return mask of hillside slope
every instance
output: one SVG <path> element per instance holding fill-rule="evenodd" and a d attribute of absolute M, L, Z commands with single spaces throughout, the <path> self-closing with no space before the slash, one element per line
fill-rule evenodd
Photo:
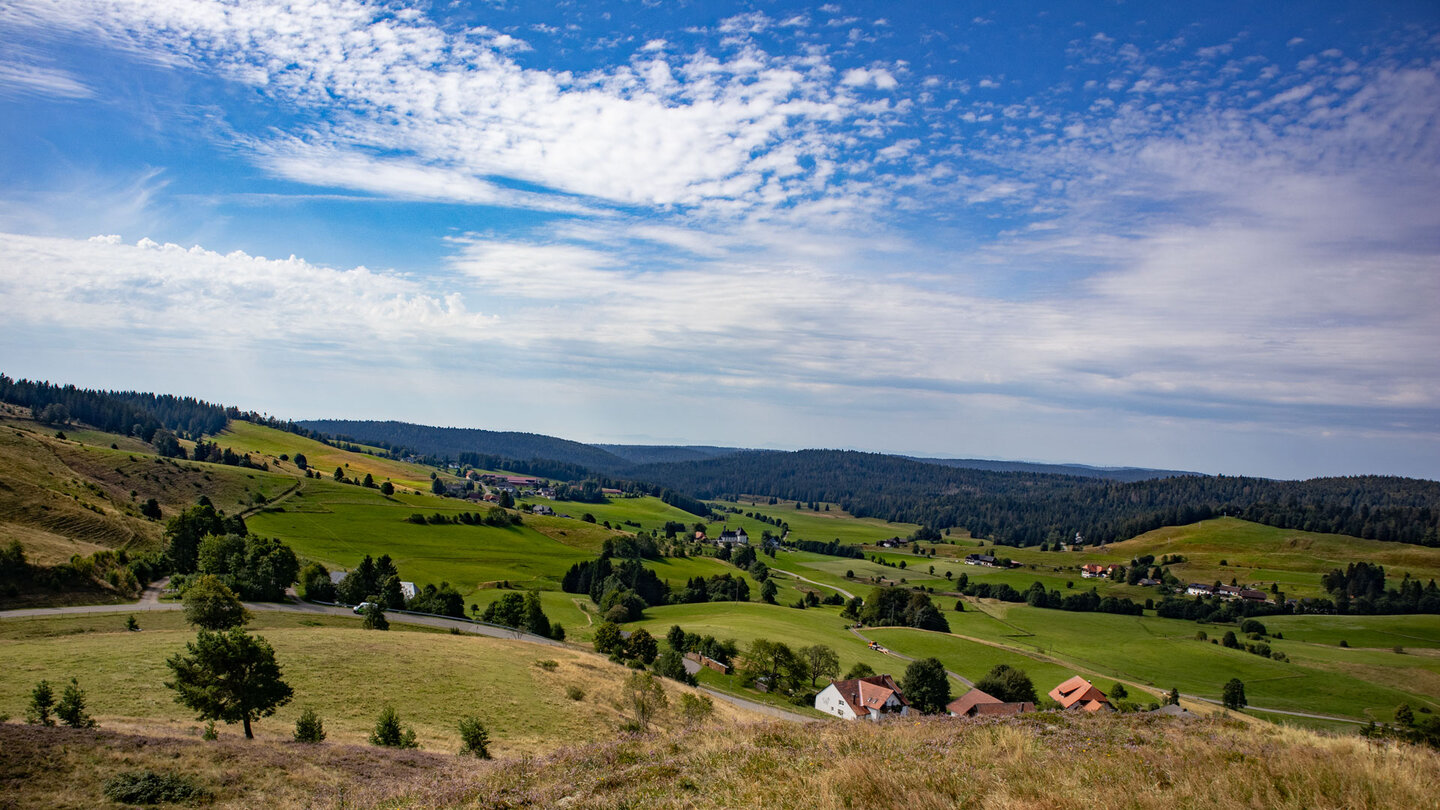
<path fill-rule="evenodd" d="M 7 407 L 0 415 L 0 541 L 20 540 L 30 561 L 48 565 L 102 549 L 144 550 L 158 545 L 163 525 L 143 517 L 138 508 L 151 498 L 158 500 L 164 518 L 193 504 L 200 494 L 209 495 L 217 507 L 234 512 L 253 502 L 256 494 L 273 495 L 293 484 L 293 477 L 259 470 L 159 458 L 150 446 L 133 439 L 67 424 L 62 432 L 22 416 L 19 410 Z"/>
<path fill-rule="evenodd" d="M 346 746 L 143 737 L 113 732 L 0 725 L 0 761 L 8 799 L 19 807 L 81 808 L 99 805 L 103 782 L 117 773 L 147 768 L 190 777 L 222 808 L 269 806 L 478 808 L 523 807 L 614 808 L 904 808 L 910 810 L 965 808 L 1079 808 L 1165 810 L 1181 807 L 1236 807 L 1304 810 L 1433 807 L 1440 798 L 1432 778 L 1440 769 L 1440 757 L 1434 750 L 1373 745 L 1358 737 L 1338 738 L 1297 730 L 1202 719 L 1188 722 L 1140 717 L 1083 717 L 1046 713 L 996 721 L 927 720 L 879 724 L 831 722 L 819 726 L 743 725 L 719 734 L 688 731 L 648 736 L 627 735 L 539 757 L 479 763 L 452 755 Z"/>

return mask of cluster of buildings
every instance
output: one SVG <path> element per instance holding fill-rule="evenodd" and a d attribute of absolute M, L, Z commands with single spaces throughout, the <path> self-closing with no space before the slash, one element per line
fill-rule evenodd
<path fill-rule="evenodd" d="M 1006 567 L 1004 562 L 992 555 L 988 555 L 975 553 L 970 553 L 964 559 L 964 563 L 968 565 L 975 565 L 987 567 L 1000 568 Z M 1011 561 L 1008 567 L 1020 567 L 1019 563 Z"/>
<path fill-rule="evenodd" d="M 850 720 L 859 719 L 878 721 L 888 716 L 904 716 L 909 714 L 909 705 L 899 684 L 888 674 L 881 674 L 833 682 L 816 696 L 814 708 L 827 714 Z M 947 705 L 947 714 L 952 717 L 1007 716 L 1037 711 L 1034 702 L 1006 702 L 974 687 Z M 1049 697 L 1066 710 L 1072 709 L 1090 713 L 1115 710 L 1104 693 L 1078 674 L 1049 691 Z"/>
<path fill-rule="evenodd" d="M 1191 583 L 1186 587 L 1185 594 L 1196 596 L 1217 596 L 1229 600 L 1240 599 L 1255 602 L 1266 602 L 1270 599 L 1267 594 L 1262 591 L 1235 586 L 1221 585 L 1217 586 L 1200 583 Z"/>

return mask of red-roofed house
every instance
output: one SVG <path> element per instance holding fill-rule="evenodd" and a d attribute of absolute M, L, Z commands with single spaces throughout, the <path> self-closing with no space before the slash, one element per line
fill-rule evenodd
<path fill-rule="evenodd" d="M 1103 578 L 1106 574 L 1105 568 L 1097 564 L 1085 564 L 1081 568 L 1083 578 Z"/>
<path fill-rule="evenodd" d="M 899 686 L 889 674 L 884 674 L 841 681 L 834 681 L 817 695 L 814 706 L 817 710 L 846 719 L 863 718 L 878 722 L 883 716 L 894 714 L 903 716 L 908 714 L 908 705 Z"/>
<path fill-rule="evenodd" d="M 1001 716 L 1035 711 L 1035 704 L 1030 702 L 1004 702 L 976 688 L 972 689 L 946 706 L 948 712 L 951 717 Z"/>
<path fill-rule="evenodd" d="M 1106 711 L 1114 711 L 1107 697 L 1087 680 L 1077 675 L 1060 684 L 1049 692 L 1049 696 L 1065 709 L 1078 708 L 1087 712 Z"/>

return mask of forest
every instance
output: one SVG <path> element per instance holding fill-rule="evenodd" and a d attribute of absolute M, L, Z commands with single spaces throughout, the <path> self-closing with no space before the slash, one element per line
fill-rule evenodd
<path fill-rule="evenodd" d="M 1185 524 L 1224 515 L 1281 527 L 1432 546 L 1440 545 L 1440 482 L 1385 476 L 1358 476 L 1289 481 L 1230 476 L 1180 476 L 1127 483 L 1052 474 L 988 471 L 937 466 L 895 456 L 847 451 L 808 450 L 795 452 L 749 451 L 706 461 L 649 465 L 633 468 L 626 474 L 703 498 L 727 499 L 742 494 L 836 503 L 853 515 L 938 527 L 959 527 L 1003 545 L 1022 546 L 1072 540 L 1077 532 L 1089 544 L 1123 540 L 1163 526 Z"/>

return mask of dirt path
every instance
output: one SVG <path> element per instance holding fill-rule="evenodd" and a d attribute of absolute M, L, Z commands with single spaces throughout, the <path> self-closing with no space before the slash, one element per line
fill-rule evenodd
<path fill-rule="evenodd" d="M 294 485 L 265 503 L 254 506 L 242 511 L 237 515 L 243 519 L 253 515 L 287 500 L 298 492 L 301 488 L 303 482 L 297 481 Z"/>
<path fill-rule="evenodd" d="M 837 586 L 821 583 L 802 576 L 796 573 L 776 568 L 778 569 L 772 569 L 772 573 L 778 573 L 785 576 L 788 576 L 819 587 L 835 591 L 848 599 L 854 598 L 854 594 Z"/>

